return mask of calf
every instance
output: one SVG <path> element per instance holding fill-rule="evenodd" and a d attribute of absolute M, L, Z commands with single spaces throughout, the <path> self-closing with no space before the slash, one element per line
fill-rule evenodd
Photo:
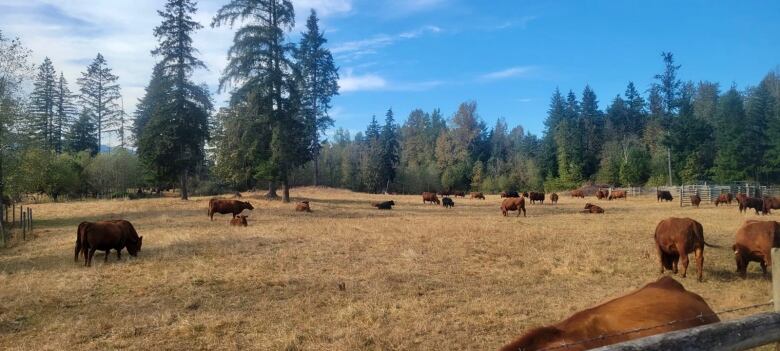
<path fill-rule="evenodd" d="M 698 208 L 701 202 L 701 197 L 697 194 L 690 196 L 691 203 L 693 206 Z"/>
<path fill-rule="evenodd" d="M 557 204 L 559 197 L 557 193 L 552 193 L 550 196 L 551 203 L 554 205 L 558 205 Z"/>
<path fill-rule="evenodd" d="M 296 206 L 295 210 L 298 212 L 311 212 L 310 203 L 309 201 L 300 201 Z"/>
<path fill-rule="evenodd" d="M 603 214 L 604 210 L 600 207 L 596 205 L 589 203 L 587 203 L 584 208 L 585 208 L 581 213 L 601 214 Z"/>
<path fill-rule="evenodd" d="M 230 223 L 231 226 L 236 226 L 247 227 L 248 225 L 247 219 L 248 215 L 240 215 L 235 218 L 231 219 L 229 223 Z"/>
<path fill-rule="evenodd" d="M 446 197 L 442 199 L 442 205 L 446 208 L 450 208 L 454 207 L 454 202 L 451 198 L 447 197 Z"/>
<path fill-rule="evenodd" d="M 375 207 L 380 210 L 391 210 L 394 205 L 395 205 L 394 201 L 390 200 L 392 201 L 387 201 L 375 203 L 372 203 L 372 206 Z"/>

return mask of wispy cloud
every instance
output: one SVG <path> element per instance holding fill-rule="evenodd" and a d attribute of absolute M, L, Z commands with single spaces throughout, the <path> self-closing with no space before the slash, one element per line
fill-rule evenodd
<path fill-rule="evenodd" d="M 518 27 L 522 29 L 526 29 L 529 23 L 537 19 L 537 16 L 523 16 L 523 17 L 498 23 L 499 24 L 489 26 L 485 29 L 492 30 L 502 30 L 511 28 Z"/>
<path fill-rule="evenodd" d="M 521 77 L 525 77 L 536 71 L 538 67 L 532 66 L 517 66 L 502 70 L 488 73 L 480 76 L 480 79 L 490 81 L 494 80 L 498 80 Z"/>
<path fill-rule="evenodd" d="M 429 33 L 439 33 L 443 31 L 440 27 L 432 25 L 427 25 L 414 30 L 393 34 L 381 34 L 365 39 L 340 43 L 335 45 L 331 48 L 331 52 L 336 55 L 338 59 L 348 61 L 356 59 L 363 56 L 377 53 L 379 49 L 389 46 L 399 41 L 413 39 Z"/>
<path fill-rule="evenodd" d="M 339 83 L 341 93 L 345 93 L 367 91 L 394 91 L 413 92 L 426 91 L 444 85 L 445 81 L 435 80 L 431 80 L 414 82 L 396 81 L 392 81 L 376 73 L 355 74 L 352 69 L 345 69 L 342 74 Z"/>
<path fill-rule="evenodd" d="M 421 12 L 434 10 L 452 2 L 451 0 L 391 0 L 389 1 L 385 1 L 383 6 L 380 7 L 382 17 L 393 18 L 402 17 Z"/>

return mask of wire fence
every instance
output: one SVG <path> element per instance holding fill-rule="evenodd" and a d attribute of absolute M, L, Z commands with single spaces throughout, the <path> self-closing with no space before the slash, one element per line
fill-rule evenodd
<path fill-rule="evenodd" d="M 774 306 L 772 301 L 767 303 L 757 304 L 735 308 L 720 311 L 709 314 L 700 314 L 692 318 L 676 320 L 657 325 L 632 329 L 610 334 L 606 334 L 591 338 L 575 341 L 561 345 L 540 349 L 537 351 L 548 351 L 566 349 L 575 346 L 592 342 L 641 332 L 661 328 L 680 323 L 684 323 L 711 317 L 719 316 L 719 315 L 770 306 Z"/>

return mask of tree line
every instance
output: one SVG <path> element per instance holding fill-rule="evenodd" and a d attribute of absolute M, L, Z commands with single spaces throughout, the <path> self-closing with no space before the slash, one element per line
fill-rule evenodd
<path fill-rule="evenodd" d="M 5 38 L 0 31 L 0 190 L 3 194 L 44 193 L 56 198 L 62 194 L 78 196 L 125 192 L 134 187 L 160 188 L 177 187 L 185 200 L 192 189 L 198 194 L 268 187 L 267 197 L 274 198 L 281 187 L 283 201 L 289 201 L 290 186 L 315 184 L 371 192 L 418 192 L 449 189 L 495 192 L 505 190 L 558 190 L 575 188 L 586 182 L 620 186 L 659 185 L 671 183 L 753 181 L 772 183 L 780 181 L 780 73 L 771 70 L 756 86 L 722 88 L 718 83 L 681 81 L 680 68 L 671 53 L 662 53 L 659 72 L 647 88 L 628 82 L 624 93 L 611 98 L 603 110 L 595 91 L 587 84 L 581 92 L 554 90 L 540 137 L 500 118 L 489 128 L 474 101 L 463 102 L 450 117 L 438 110 L 413 109 L 401 123 L 391 108 L 379 119 L 372 117 L 365 131 L 353 133 L 341 128 L 328 133 L 334 122 L 329 113 L 332 97 L 338 94 L 338 71 L 313 9 L 298 42 L 289 41 L 295 24 L 294 8 L 289 0 L 231 0 L 219 10 L 209 25 L 236 28 L 218 90 L 229 93 L 228 105 L 216 110 L 208 86 L 193 82 L 193 72 L 206 67 L 193 44 L 192 34 L 204 27 L 192 18 L 198 9 L 196 0 L 168 0 L 159 12 L 161 23 L 152 31 L 159 44 L 150 54 L 157 59 L 144 95 L 137 103 L 133 119 L 125 114 L 119 84 L 106 59 L 99 53 L 77 80 L 75 93 L 48 57 L 38 66 L 30 65 L 30 53 L 18 39 Z M 119 147 L 107 155 L 100 150 L 108 135 L 118 139 Z"/>

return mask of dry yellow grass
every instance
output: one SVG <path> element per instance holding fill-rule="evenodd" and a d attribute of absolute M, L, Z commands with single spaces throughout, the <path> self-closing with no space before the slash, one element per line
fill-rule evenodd
<path fill-rule="evenodd" d="M 31 205 L 37 217 L 35 239 L 0 251 L 0 349 L 19 350 L 97 349 L 160 350 L 250 349 L 261 350 L 457 350 L 496 349 L 530 327 L 557 321 L 573 312 L 621 294 L 658 278 L 652 231 L 659 220 L 671 216 L 689 216 L 703 223 L 707 240 L 726 248 L 705 250 L 705 282 L 697 282 L 693 273 L 681 281 L 687 288 L 703 296 L 716 311 L 770 300 L 770 285 L 752 265 L 747 281 L 737 277 L 730 247 L 737 227 L 752 214 L 740 215 L 734 206 L 717 208 L 708 204 L 697 210 L 646 198 L 601 203 L 607 215 L 577 214 L 586 201 L 562 196 L 558 206 L 529 205 L 528 218 L 501 217 L 497 195 L 484 200 L 456 199 L 455 209 L 423 204 L 420 196 L 389 196 L 358 194 L 339 190 L 303 188 L 293 190 L 293 197 L 310 199 L 313 213 L 295 213 L 293 204 L 265 201 L 257 194 L 244 194 L 256 206 L 248 228 L 230 228 L 227 215 L 210 222 L 206 216 L 207 197 L 185 202 L 169 199 Z M 106 265 L 99 252 L 91 269 L 72 261 L 77 223 L 120 215 L 134 223 L 145 242 L 137 260 L 124 255 L 120 263 L 113 252 Z M 369 206 L 370 201 L 395 199 L 396 210 L 381 212 Z"/>

